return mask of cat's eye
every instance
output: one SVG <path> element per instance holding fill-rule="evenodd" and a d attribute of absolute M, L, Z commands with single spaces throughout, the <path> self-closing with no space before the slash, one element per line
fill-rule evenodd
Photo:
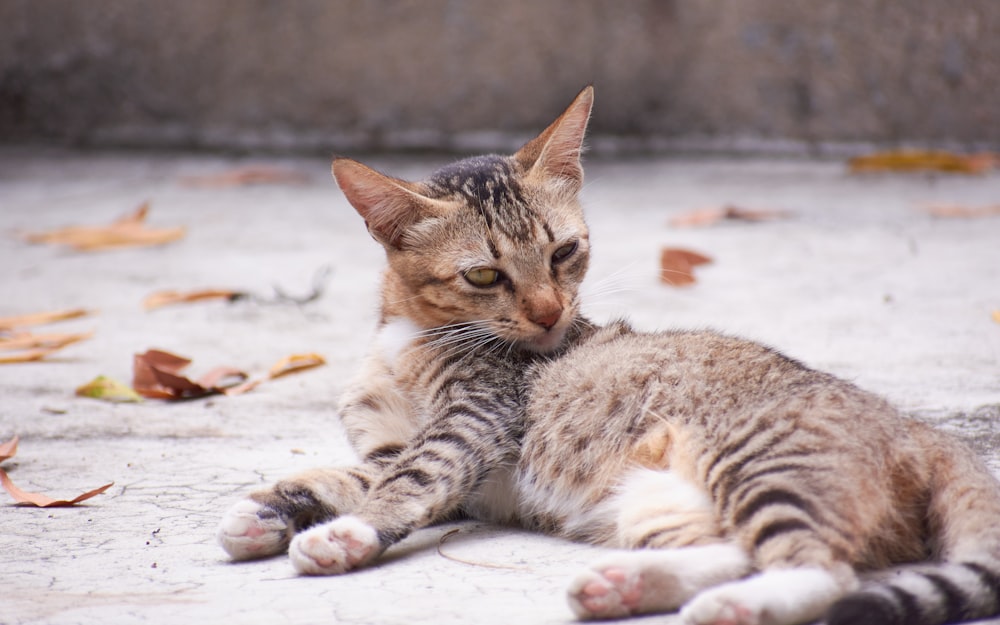
<path fill-rule="evenodd" d="M 471 284 L 478 287 L 487 287 L 495 285 L 501 278 L 502 274 L 496 269 L 483 267 L 471 269 L 464 274 L 465 279 Z"/>
<path fill-rule="evenodd" d="M 578 241 L 573 241 L 562 246 L 555 250 L 552 256 L 553 263 L 558 263 L 567 259 L 576 252 L 578 245 Z"/>

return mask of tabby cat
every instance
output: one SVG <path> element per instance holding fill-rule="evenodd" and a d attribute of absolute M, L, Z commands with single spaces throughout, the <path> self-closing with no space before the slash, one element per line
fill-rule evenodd
<path fill-rule="evenodd" d="M 340 574 L 365 565 L 415 529 L 459 516 L 519 525 L 570 539 L 623 548 L 581 572 L 569 587 L 569 605 L 582 620 L 679 610 L 691 624 L 794 624 L 825 618 L 828 624 L 936 624 L 985 617 L 1000 611 L 1000 485 L 969 450 L 929 427 L 905 418 L 885 401 L 758 344 L 709 332 L 642 333 L 619 321 L 600 328 L 581 317 L 578 290 L 589 263 L 588 232 L 578 198 L 583 179 L 579 156 L 594 96 L 588 86 L 553 124 L 513 155 L 463 159 L 416 183 L 388 177 L 350 159 L 335 159 L 332 174 L 387 256 L 377 334 L 361 373 L 344 395 L 340 413 L 351 443 L 364 461 L 355 466 L 324 468 L 295 475 L 234 505 L 222 521 L 218 538 L 235 560 L 289 552 L 294 568 L 306 575 Z"/>

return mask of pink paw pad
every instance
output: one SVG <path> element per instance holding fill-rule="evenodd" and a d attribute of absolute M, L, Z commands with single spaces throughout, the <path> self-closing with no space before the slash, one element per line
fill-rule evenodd
<path fill-rule="evenodd" d="M 603 570 L 587 572 L 586 579 L 579 580 L 570 590 L 570 599 L 574 609 L 581 618 L 600 619 L 628 616 L 637 613 L 642 595 L 642 580 L 640 575 L 628 575 L 625 570 L 618 568 L 608 568 Z"/>

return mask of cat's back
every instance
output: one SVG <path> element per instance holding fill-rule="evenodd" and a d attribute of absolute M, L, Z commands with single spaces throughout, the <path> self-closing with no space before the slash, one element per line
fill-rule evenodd
<path fill-rule="evenodd" d="M 732 409 L 736 404 L 743 406 L 809 385 L 838 384 L 831 376 L 814 371 L 774 350 L 755 342 L 709 331 L 687 331 L 639 332 L 622 322 L 615 322 L 593 333 L 560 358 L 539 366 L 531 390 L 532 411 L 539 419 L 553 412 L 542 407 L 550 402 L 578 401 L 592 404 L 596 401 L 615 406 L 627 401 L 645 403 L 654 389 L 673 390 L 679 403 L 671 407 L 677 412 L 663 416 L 683 418 L 687 414 L 717 414 Z"/>
<path fill-rule="evenodd" d="M 717 468 L 727 450 L 744 449 L 749 456 L 788 451 L 824 465 L 876 466 L 891 453 L 899 466 L 910 466 L 917 444 L 905 442 L 910 425 L 882 399 L 825 373 L 818 372 L 761 344 L 708 331 L 637 332 L 620 322 L 595 332 L 561 357 L 538 367 L 530 388 L 526 414 L 527 428 L 521 461 L 522 493 L 527 509 L 553 521 L 567 535 L 592 541 L 598 519 L 574 511 L 596 509 L 620 488 L 624 477 L 636 468 L 669 469 L 708 490 L 717 479 Z"/>

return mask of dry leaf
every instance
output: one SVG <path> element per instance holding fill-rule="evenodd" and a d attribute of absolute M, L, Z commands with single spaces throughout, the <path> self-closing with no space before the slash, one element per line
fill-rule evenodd
<path fill-rule="evenodd" d="M 724 220 L 755 222 L 788 218 L 790 214 L 786 211 L 771 209 L 751 209 L 730 205 L 697 209 L 670 218 L 669 224 L 674 227 L 701 227 L 713 225 Z"/>
<path fill-rule="evenodd" d="M 3 353 L 0 357 L 0 364 L 23 363 L 37 361 L 76 342 L 88 339 L 93 336 L 93 332 L 79 333 L 61 333 L 35 334 L 28 332 L 11 332 L 5 333 L 0 327 L 0 351 L 14 353 Z M 24 319 L 30 316 L 25 316 L 20 319 Z"/>
<path fill-rule="evenodd" d="M 225 395 L 238 395 L 250 391 L 266 381 L 297 372 L 320 366 L 326 363 L 325 359 L 318 354 L 312 353 L 305 354 L 295 354 L 282 358 L 273 365 L 265 377 L 249 380 L 241 384 L 225 389 Z"/>
<path fill-rule="evenodd" d="M 133 402 L 142 402 L 142 397 L 136 391 L 127 385 L 121 382 L 105 376 L 100 375 L 90 382 L 76 389 L 76 396 L 88 397 L 107 401 L 120 403 Z"/>
<path fill-rule="evenodd" d="M 695 266 L 712 262 L 711 258 L 700 253 L 678 248 L 663 248 L 661 252 L 661 281 L 672 286 L 684 286 L 692 284 L 696 281 L 692 271 Z"/>
<path fill-rule="evenodd" d="M 327 362 L 321 355 L 313 353 L 305 354 L 294 354 L 281 359 L 269 368 L 268 378 L 273 379 L 291 373 L 301 371 L 323 365 Z"/>
<path fill-rule="evenodd" d="M 19 438 L 16 434 L 12 439 L 1 444 L 0 445 L 0 463 L 16 455 L 17 447 L 19 440 Z"/>
<path fill-rule="evenodd" d="M 998 166 L 998 155 L 987 153 L 966 155 L 939 151 L 899 150 L 874 153 L 849 159 L 848 164 L 851 172 L 896 172 L 933 171 L 953 173 L 979 174 Z"/>
<path fill-rule="evenodd" d="M 12 329 L 25 326 L 42 325 L 77 318 L 91 314 L 91 311 L 84 309 L 72 309 L 70 310 L 36 313 L 21 315 L 4 317 L 0 317 L 0 331 Z"/>
<path fill-rule="evenodd" d="M 165 244 L 182 238 L 186 232 L 183 227 L 160 229 L 147 228 L 144 222 L 149 210 L 149 203 L 146 202 L 133 212 L 120 218 L 108 226 L 71 226 L 46 232 L 25 234 L 24 238 L 29 242 L 62 245 L 66 245 L 80 251 L 94 251 L 134 246 L 149 246 Z"/>
<path fill-rule="evenodd" d="M 70 500 L 57 500 L 41 494 L 24 491 L 13 484 L 4 470 L 0 468 L 0 485 L 19 503 L 43 508 L 72 506 L 104 492 L 114 485 L 114 481 L 96 489 L 86 492 Z"/>
<path fill-rule="evenodd" d="M 928 213 L 935 217 L 944 218 L 965 218 L 974 219 L 1000 215 L 1000 204 L 977 207 L 970 207 L 961 205 L 949 204 L 930 205 L 926 209 Z"/>
<path fill-rule="evenodd" d="M 212 299 L 223 299 L 231 301 L 245 297 L 246 293 L 231 290 L 206 289 L 184 292 L 169 290 L 152 293 L 144 299 L 143 305 L 146 310 L 151 310 L 165 306 L 183 303 L 190 303 Z"/>
<path fill-rule="evenodd" d="M 63 333 L 35 334 L 27 332 L 20 332 L 8 335 L 0 335 L 0 350 L 7 351 L 34 348 L 43 348 L 55 350 L 80 341 L 93 337 L 94 332 L 80 333 Z"/>
<path fill-rule="evenodd" d="M 258 184 L 302 184 L 308 181 L 309 177 L 303 173 L 279 167 L 259 165 L 239 167 L 220 173 L 185 177 L 180 180 L 184 185 L 194 187 L 211 187 L 215 188 L 243 186 Z"/>
<path fill-rule="evenodd" d="M 149 350 L 142 354 L 136 354 L 134 358 L 134 366 L 133 389 L 143 397 L 159 399 L 191 399 L 224 392 L 226 387 L 218 385 L 222 380 L 228 378 L 236 378 L 236 382 L 241 382 L 248 377 L 244 372 L 231 368 L 218 368 L 210 372 L 197 381 L 193 381 L 179 373 L 190 364 L 190 360 L 170 353 L 158 350 Z"/>

